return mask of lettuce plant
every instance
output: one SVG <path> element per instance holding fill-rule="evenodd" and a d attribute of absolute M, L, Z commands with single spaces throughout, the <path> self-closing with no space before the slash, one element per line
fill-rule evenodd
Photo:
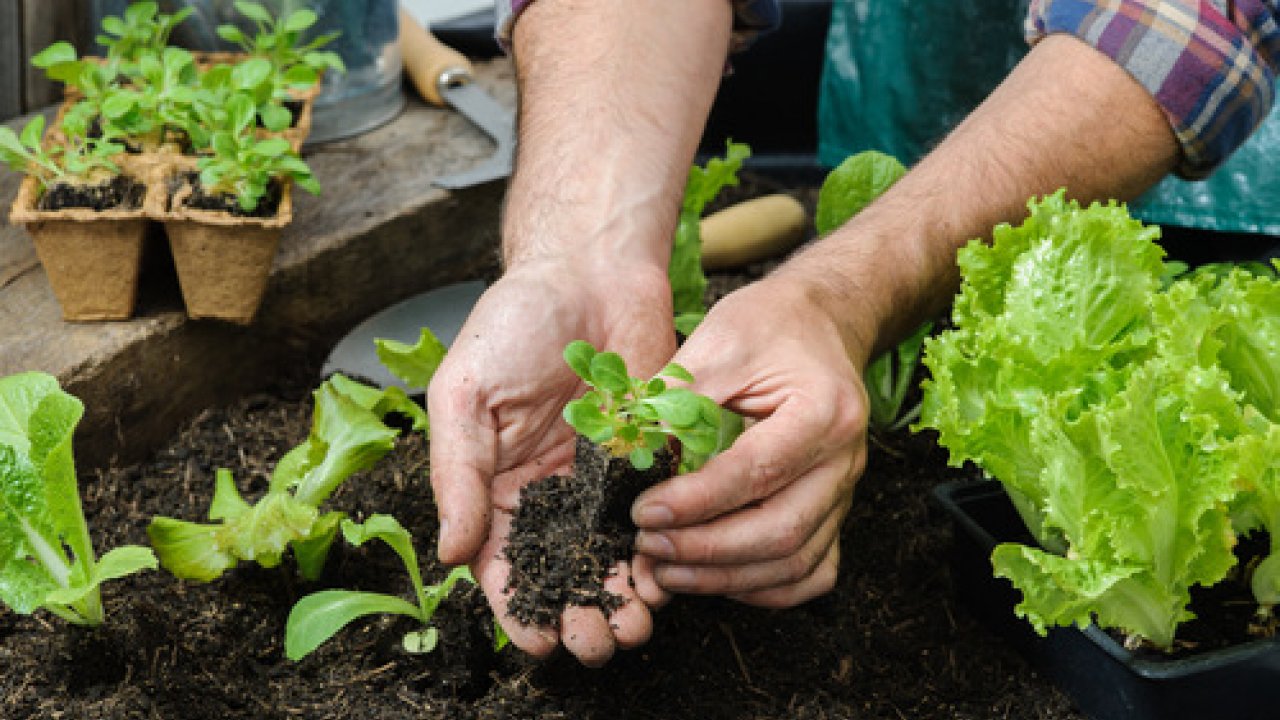
<path fill-rule="evenodd" d="M 238 0 L 234 4 L 238 12 L 254 24 L 257 31 L 251 36 L 234 25 L 222 25 L 217 28 L 217 34 L 224 40 L 240 46 L 246 54 L 269 61 L 277 99 L 286 99 L 290 91 L 313 87 L 324 70 L 345 71 L 344 63 L 336 53 L 319 49 L 334 41 L 338 34 L 332 33 L 319 36 L 303 45 L 301 37 L 318 19 L 314 12 L 305 8 L 296 10 L 278 19 L 259 3 L 246 0 Z"/>
<path fill-rule="evenodd" d="M 157 2 L 134 2 L 127 7 L 121 16 L 106 16 L 100 25 L 104 33 L 96 38 L 96 42 L 105 48 L 107 59 L 128 62 L 136 61 L 143 53 L 159 54 L 166 48 L 172 31 L 195 11 L 193 7 L 185 7 L 172 14 L 160 13 Z"/>
<path fill-rule="evenodd" d="M 702 246 L 700 232 L 700 221 L 706 206 L 713 201 L 724 187 L 738 185 L 737 172 L 751 153 L 749 146 L 729 141 L 724 158 L 711 158 L 704 167 L 693 166 L 690 170 L 676 230 L 668 271 L 673 297 L 676 329 L 686 336 L 690 335 L 706 314 L 705 293 L 707 282 L 701 263 Z"/>
<path fill-rule="evenodd" d="M 894 157 L 874 151 L 866 151 L 849 157 L 827 175 L 820 190 L 815 218 L 816 229 L 820 235 L 826 235 L 844 224 L 887 190 L 906 173 L 906 168 Z M 925 323 L 895 348 L 874 359 L 864 371 L 864 382 L 870 404 L 869 425 L 873 431 L 894 432 L 906 426 L 918 417 L 919 405 L 904 409 L 903 405 L 912 385 L 924 339 L 932 329 L 932 323 Z"/>
<path fill-rule="evenodd" d="M 113 160 L 125 150 L 123 146 L 108 138 L 88 138 L 74 116 L 64 123 L 65 140 L 46 148 L 42 143 L 45 121 L 43 116 L 35 115 L 18 134 L 8 127 L 0 126 L 0 160 L 16 171 L 35 176 L 43 188 L 60 183 L 72 185 L 92 184 L 118 175 L 120 170 Z"/>
<path fill-rule="evenodd" d="M 234 197 L 242 210 L 252 212 L 258 207 L 273 180 L 290 179 L 307 192 L 319 193 L 320 188 L 309 167 L 292 148 L 288 140 L 278 137 L 261 138 L 254 132 L 257 110 L 251 98 L 244 94 L 234 94 L 227 101 L 227 127 L 213 130 L 209 140 L 211 154 L 200 158 L 197 163 L 204 192 L 208 194 L 226 194 Z"/>
<path fill-rule="evenodd" d="M 149 548 L 122 545 L 97 559 L 80 502 L 72 448 L 72 435 L 84 411 L 81 402 L 60 388 L 56 379 L 43 373 L 29 372 L 0 379 L 0 602 L 22 615 L 42 608 L 76 625 L 98 626 L 105 620 L 99 585 L 157 565 Z"/>
<path fill-rule="evenodd" d="M 665 447 L 672 438 L 680 443 L 682 469 L 695 470 L 714 454 L 727 447 L 741 430 L 741 419 L 723 410 L 711 399 L 682 387 L 670 387 L 664 378 L 692 382 L 693 378 L 686 369 L 675 363 L 669 364 L 649 380 L 629 376 L 625 361 L 615 352 L 599 352 L 586 341 L 574 341 L 565 348 L 564 357 L 568 365 L 591 389 L 580 398 L 568 403 L 563 412 L 564 419 L 581 434 L 606 449 L 615 457 L 627 457 L 634 468 L 642 470 L 652 467 L 655 452 Z"/>
<path fill-rule="evenodd" d="M 997 226 L 990 246 L 974 240 L 959 253 L 963 284 L 953 309 L 953 328 L 927 341 L 924 362 L 933 376 L 926 383 L 921 426 L 936 429 L 954 464 L 971 461 L 1002 483 L 1039 545 L 1000 544 L 991 557 L 995 571 L 1024 593 L 1016 611 L 1042 633 L 1050 626 L 1095 623 L 1169 649 L 1179 625 L 1192 617 L 1189 589 L 1219 583 L 1237 562 L 1233 551 L 1238 537 L 1259 527 L 1270 531 L 1274 547 L 1252 573 L 1255 594 L 1265 612 L 1280 597 L 1275 550 L 1279 549 L 1280 451 L 1280 287 L 1275 278 L 1243 270 L 1192 273 L 1170 280 L 1157 242 L 1158 228 L 1143 226 L 1116 203 L 1083 208 L 1058 194 L 1029 202 L 1030 216 L 1019 227 Z"/>
<path fill-rule="evenodd" d="M 292 609 L 287 619 L 285 647 L 287 658 L 299 661 L 353 621 L 363 617 L 386 614 L 404 615 L 419 621 L 422 627 L 406 634 L 403 639 L 403 647 L 410 653 L 429 653 L 438 643 L 438 630 L 430 624 L 437 608 L 459 581 L 476 582 L 467 566 L 455 567 L 441 583 L 431 586 L 424 585 L 411 535 L 392 515 L 371 515 L 363 524 L 343 519 L 341 529 L 344 537 L 352 546 L 359 546 L 370 539 L 381 539 L 398 555 L 405 567 L 415 591 L 416 605 L 397 596 L 365 591 L 338 589 L 323 590 L 301 598 Z"/>
<path fill-rule="evenodd" d="M 411 419 L 413 431 L 427 433 L 430 425 L 425 411 L 398 388 L 375 389 L 336 374 L 314 391 L 315 406 L 311 431 L 307 439 L 284 455 L 275 467 L 267 493 L 252 505 L 240 496 L 230 470 L 220 469 L 216 475 L 214 496 L 208 513 L 210 523 L 196 523 L 158 515 L 147 529 L 162 566 L 181 579 L 209 582 L 243 560 L 271 568 L 279 565 L 286 551 L 292 550 L 301 576 L 312 581 L 320 576 L 328 551 L 346 514 L 336 511 L 321 513 L 320 506 L 351 476 L 371 467 L 392 450 L 399 431 L 383 423 L 383 418 L 393 412 Z M 420 344 L 403 350 L 401 365 L 415 368 L 417 374 L 403 379 L 410 383 L 429 378 L 443 357 L 443 347 L 425 328 Z"/>
<path fill-rule="evenodd" d="M 178 48 L 165 48 L 160 51 L 144 50 L 137 58 L 138 83 L 108 89 L 98 107 L 105 132 L 137 140 L 143 151 L 154 151 L 168 142 L 175 131 L 183 131 L 193 124 L 198 72 L 191 52 Z"/>

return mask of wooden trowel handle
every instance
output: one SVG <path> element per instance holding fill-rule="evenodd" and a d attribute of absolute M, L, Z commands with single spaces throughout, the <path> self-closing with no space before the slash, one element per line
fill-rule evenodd
<path fill-rule="evenodd" d="M 444 105 L 445 101 L 441 93 L 441 85 L 470 83 L 473 73 L 473 67 L 465 56 L 440 42 L 415 18 L 402 7 L 399 11 L 399 41 L 405 72 L 424 99 L 436 105 Z"/>

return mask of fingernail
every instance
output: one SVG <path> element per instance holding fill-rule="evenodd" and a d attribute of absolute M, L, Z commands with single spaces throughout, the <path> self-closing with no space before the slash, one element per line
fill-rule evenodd
<path fill-rule="evenodd" d="M 636 525 L 643 527 L 659 527 L 668 526 L 674 521 L 674 516 L 670 508 L 659 504 L 644 504 L 635 509 L 633 519 Z"/>
<path fill-rule="evenodd" d="M 658 533 L 643 531 L 636 536 L 636 547 L 639 553 L 662 559 L 673 559 L 675 552 L 673 544 L 665 535 Z"/>
<path fill-rule="evenodd" d="M 693 585 L 695 581 L 695 574 L 693 570 L 687 567 L 677 566 L 659 566 L 655 571 L 655 578 L 659 584 L 668 590 L 675 591 L 685 590 Z"/>

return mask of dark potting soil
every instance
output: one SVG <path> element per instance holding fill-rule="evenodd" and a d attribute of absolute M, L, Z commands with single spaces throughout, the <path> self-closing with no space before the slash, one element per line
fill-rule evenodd
<path fill-rule="evenodd" d="M 835 720 L 1083 720 L 1066 699 L 959 605 L 947 558 L 951 542 L 951 520 L 934 510 L 930 488 L 972 472 L 952 469 L 931 436 L 900 432 L 869 443 L 869 460 L 841 536 L 841 573 L 832 593 L 795 608 L 775 612 L 716 598 L 679 597 L 655 614 L 653 638 L 642 648 L 619 653 L 603 670 L 586 670 L 563 652 L 537 662 L 510 648 L 492 652 L 488 609 L 478 591 L 458 586 L 436 615 L 441 644 L 431 655 L 409 655 L 399 643 L 414 621 L 389 616 L 355 622 L 300 663 L 283 657 L 284 620 L 299 596 L 334 586 L 413 596 L 399 560 L 380 542 L 353 549 L 337 542 L 319 583 L 302 583 L 288 560 L 275 570 L 243 565 L 210 585 L 180 582 L 161 570 L 130 577 L 103 587 L 109 622 L 99 630 L 74 629 L 44 613 L 28 617 L 0 610 L 0 719 L 128 720 L 463 719 Z M 82 474 L 81 493 L 99 554 L 124 543 L 146 544 L 145 525 L 157 514 L 202 521 L 208 511 L 217 467 L 233 468 L 239 488 L 251 501 L 265 491 L 275 462 L 308 434 L 311 406 L 308 381 L 204 411 L 147 462 Z M 426 442 L 410 436 L 373 469 L 346 482 L 325 506 L 359 518 L 390 511 L 413 533 L 426 581 L 438 582 L 447 572 L 433 554 L 438 525 L 430 489 Z M 777 264 L 766 260 L 733 275 L 713 275 L 708 297 L 715 298 Z M 759 179 L 730 190 L 720 204 L 783 189 Z M 812 210 L 813 192 L 800 194 Z"/>
<path fill-rule="evenodd" d="M 277 214 L 282 196 L 282 184 L 274 179 L 268 184 L 267 191 L 253 211 L 246 211 L 242 208 L 234 195 L 223 193 L 206 194 L 201 186 L 198 173 L 186 173 L 177 177 L 171 190 L 175 190 L 183 184 L 189 184 L 192 188 L 192 192 L 183 203 L 184 207 L 217 212 L 225 212 L 235 217 L 258 218 L 271 218 Z"/>
<path fill-rule="evenodd" d="M 511 564 L 508 587 L 512 592 L 506 611 L 524 623 L 558 627 L 562 610 L 571 605 L 601 608 L 607 615 L 622 605 L 624 598 L 603 588 L 614 564 L 631 558 L 636 530 L 630 519 L 630 506 L 642 490 L 675 474 L 676 458 L 668 451 L 659 452 L 652 467 L 643 471 L 635 470 L 626 458 L 614 458 L 586 438 L 579 436 L 572 476 L 553 475 L 530 483 L 522 488 L 504 554 Z"/>
<path fill-rule="evenodd" d="M 146 189 L 144 184 L 124 175 L 119 175 L 106 182 L 94 185 L 75 185 L 64 183 L 56 183 L 47 187 L 37 204 L 38 210 L 47 211 L 80 208 L 97 211 L 114 210 L 133 210 L 141 207 L 144 200 Z"/>

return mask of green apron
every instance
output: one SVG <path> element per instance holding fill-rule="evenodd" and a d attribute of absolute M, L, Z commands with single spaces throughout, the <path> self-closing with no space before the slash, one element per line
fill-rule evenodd
<path fill-rule="evenodd" d="M 908 164 L 916 162 L 989 93 L 1028 50 L 1021 31 L 1028 0 L 834 0 L 819 106 L 819 160 L 832 167 L 849 155 L 869 148 L 891 154 Z M 1275 168 L 1280 155 L 1280 109 L 1272 112 L 1257 133 L 1207 180 L 1189 182 L 1170 176 L 1129 206 L 1134 214 L 1147 222 L 1228 232 L 1280 235 L 1280 171 Z"/>

